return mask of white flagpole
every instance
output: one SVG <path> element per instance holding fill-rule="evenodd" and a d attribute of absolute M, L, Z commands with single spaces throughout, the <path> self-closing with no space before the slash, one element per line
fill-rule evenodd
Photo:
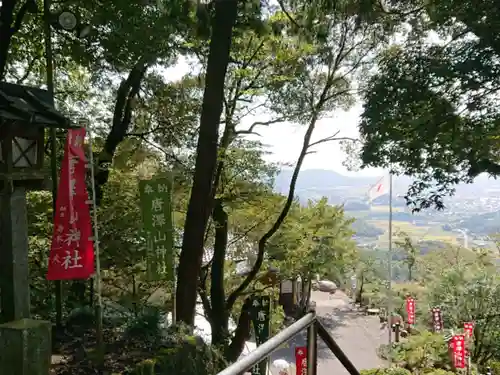
<path fill-rule="evenodd" d="M 393 216 L 392 207 L 393 189 L 392 178 L 392 174 L 393 173 L 389 172 L 389 222 L 388 235 L 389 239 L 388 252 L 388 307 L 388 321 L 387 325 L 389 334 L 388 340 L 389 346 L 388 358 L 389 366 L 391 366 L 392 360 L 392 333 L 391 320 L 393 308 L 392 283 L 392 260 L 393 256 L 392 249 L 392 224 Z"/>

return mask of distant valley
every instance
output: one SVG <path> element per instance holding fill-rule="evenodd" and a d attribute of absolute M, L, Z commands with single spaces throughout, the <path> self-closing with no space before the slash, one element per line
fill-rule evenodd
<path fill-rule="evenodd" d="M 408 177 L 394 177 L 393 182 L 393 223 L 393 230 L 407 232 L 417 241 L 421 243 L 444 242 L 459 243 L 477 247 L 495 247 L 490 237 L 500 232 L 500 181 L 481 176 L 471 185 L 458 185 L 456 194 L 446 199 L 446 207 L 445 211 L 428 210 L 413 215 L 407 208 L 403 197 L 411 181 Z M 343 204 L 348 215 L 358 219 L 353 226 L 357 233 L 356 237 L 360 243 L 366 246 L 385 247 L 387 239 L 389 195 L 378 197 L 370 206 L 368 202 L 367 191 L 382 177 L 346 176 L 330 170 L 310 169 L 301 172 L 297 181 L 296 194 L 304 204 L 310 199 L 315 200 L 326 196 L 331 204 Z M 292 170 L 283 170 L 276 178 L 275 189 L 284 194 L 288 193 L 289 184 L 292 174 Z"/>

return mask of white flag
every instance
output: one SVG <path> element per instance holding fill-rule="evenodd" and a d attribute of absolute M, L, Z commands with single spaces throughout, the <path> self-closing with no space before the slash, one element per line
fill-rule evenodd
<path fill-rule="evenodd" d="M 388 175 L 387 175 L 378 180 L 376 184 L 372 186 L 368 192 L 369 202 L 371 202 L 377 198 L 384 195 L 388 193 L 389 189 L 390 180 Z"/>

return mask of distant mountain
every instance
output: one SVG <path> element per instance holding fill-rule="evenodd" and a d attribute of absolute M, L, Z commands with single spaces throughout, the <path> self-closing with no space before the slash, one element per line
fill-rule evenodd
<path fill-rule="evenodd" d="M 362 201 L 366 199 L 366 195 L 371 186 L 375 184 L 382 176 L 378 177 L 354 176 L 346 176 L 334 171 L 319 169 L 308 169 L 300 172 L 296 187 L 296 194 L 301 200 L 305 202 L 309 199 L 319 199 L 326 196 L 332 204 L 346 203 L 350 200 Z M 483 176 L 479 176 L 473 184 L 462 184 L 457 186 L 457 192 L 455 198 L 475 198 L 489 196 L 500 196 L 500 180 L 496 180 Z M 285 169 L 280 172 L 275 181 L 275 190 L 283 194 L 287 194 L 289 189 L 289 185 L 293 171 L 290 169 Z M 409 177 L 403 176 L 398 176 L 393 178 L 393 188 L 395 200 L 405 194 L 412 181 Z M 384 200 L 388 202 L 388 197 L 379 197 L 375 203 L 383 204 Z M 403 203 L 402 197 L 398 199 Z"/>
<path fill-rule="evenodd" d="M 477 235 L 482 235 L 487 236 L 498 233 L 500 232 L 500 211 L 491 212 L 482 214 L 474 215 L 462 220 L 458 220 L 454 223 L 456 227 L 468 230 L 468 231 Z"/>
<path fill-rule="evenodd" d="M 296 190 L 296 195 L 306 201 L 309 199 L 319 199 L 325 195 L 331 203 L 340 203 L 349 198 L 345 193 L 351 191 L 353 198 L 362 196 L 363 192 L 366 194 L 370 187 L 377 182 L 378 178 L 368 177 L 354 177 L 346 176 L 331 170 L 311 169 L 301 171 L 297 181 Z M 288 194 L 289 186 L 293 171 L 291 170 L 282 170 L 275 180 L 275 190 L 283 194 Z"/>
<path fill-rule="evenodd" d="M 346 176 L 331 170 L 313 169 L 302 170 L 299 175 L 296 187 L 296 194 L 301 200 L 306 201 L 309 199 L 319 199 L 324 196 L 328 198 L 330 203 L 346 203 L 350 200 L 364 200 L 367 196 L 369 190 L 382 176 L 378 177 L 354 176 Z M 275 181 L 275 190 L 283 194 L 287 194 L 293 171 L 289 169 L 285 169 L 280 172 Z M 410 181 L 407 177 L 398 177 L 394 178 L 393 185 L 395 195 L 405 193 Z M 383 200 L 383 196 L 379 198 Z"/>

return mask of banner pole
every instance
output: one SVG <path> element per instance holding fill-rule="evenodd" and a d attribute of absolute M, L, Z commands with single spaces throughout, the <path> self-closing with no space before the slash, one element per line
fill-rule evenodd
<path fill-rule="evenodd" d="M 100 365 L 104 365 L 104 352 L 103 329 L 102 292 L 101 266 L 100 261 L 100 251 L 99 236 L 97 212 L 95 180 L 94 160 L 93 155 L 93 139 L 91 130 L 88 121 L 85 121 L 85 128 L 86 128 L 89 140 L 89 165 L 91 177 L 92 203 L 93 209 L 93 224 L 94 246 L 96 266 L 95 278 L 96 284 L 96 294 L 97 298 L 96 311 L 96 335 Z"/>
<path fill-rule="evenodd" d="M 393 210 L 392 205 L 393 191 L 393 187 L 392 174 L 393 173 L 389 172 L 389 220 L 388 235 L 389 239 L 388 250 L 388 325 L 387 323 L 388 331 L 388 342 L 389 346 L 388 357 L 389 367 L 392 363 L 392 332 L 391 321 L 393 309 L 392 282 L 392 259 L 393 255 L 392 248 L 392 232 Z"/>
<path fill-rule="evenodd" d="M 176 312 L 177 305 L 176 294 L 177 287 L 176 266 L 176 259 L 174 247 L 174 217 L 173 196 L 175 177 L 174 173 L 171 173 L 169 177 L 171 178 L 170 193 L 170 229 L 169 227 L 171 242 L 172 245 L 170 250 L 172 258 L 172 289 L 171 293 L 172 303 L 172 324 L 175 325 L 177 321 Z"/>

